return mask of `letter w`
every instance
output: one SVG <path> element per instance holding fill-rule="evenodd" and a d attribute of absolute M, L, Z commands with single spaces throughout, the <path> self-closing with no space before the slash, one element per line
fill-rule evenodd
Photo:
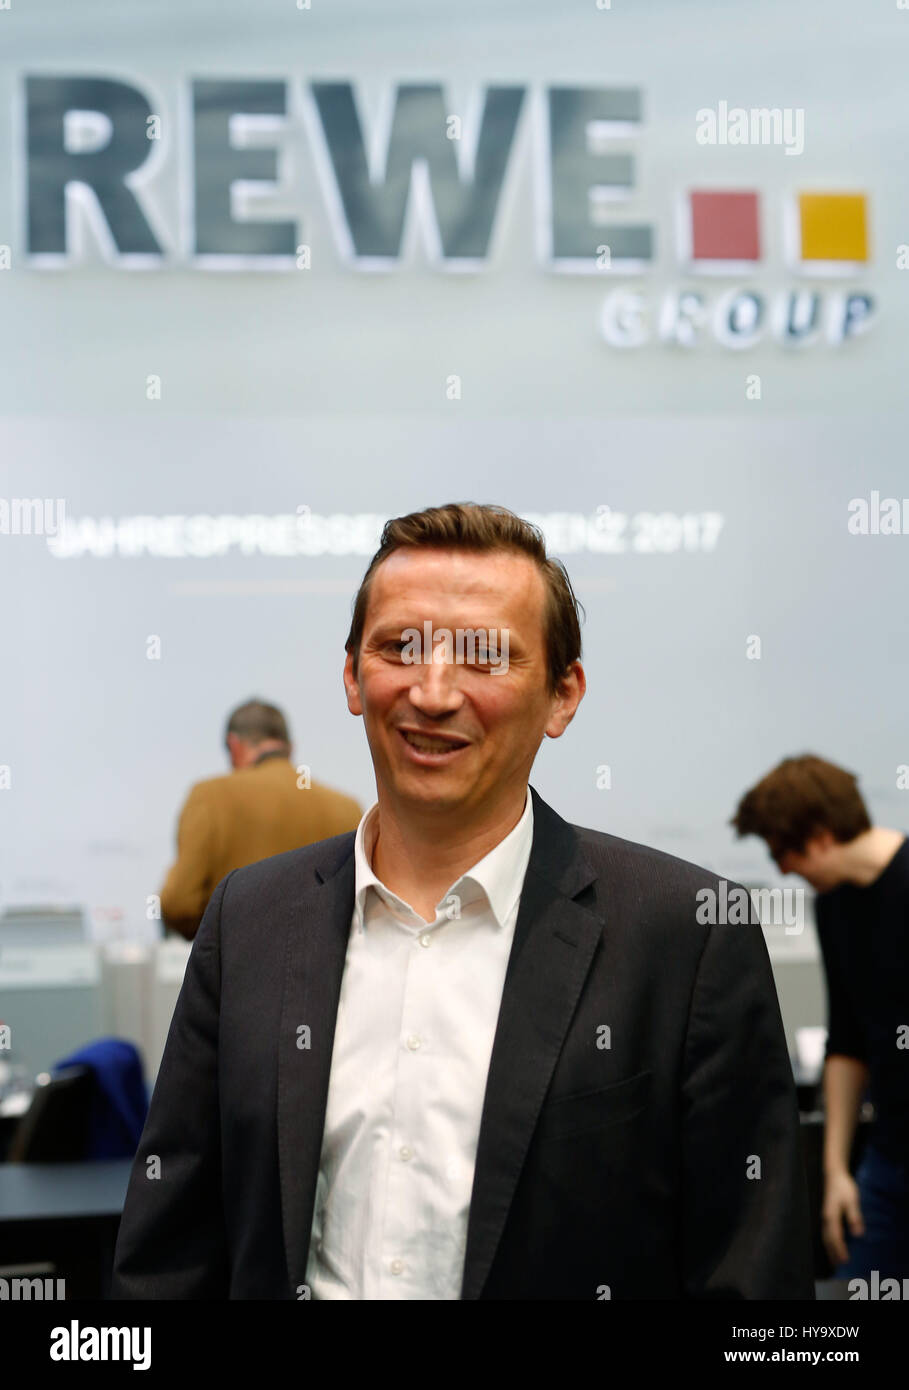
<path fill-rule="evenodd" d="M 467 142 L 448 139 L 446 106 L 441 85 L 403 85 L 396 88 L 388 138 L 381 168 L 370 168 L 351 83 L 313 83 L 311 87 L 347 226 L 341 252 L 355 259 L 367 258 L 393 262 L 400 258 L 404 223 L 415 165 L 422 166 L 417 210 L 429 254 L 435 261 L 480 260 L 488 257 L 496 211 L 525 93 L 524 87 L 492 87 L 485 90 L 477 134 L 469 149 L 457 150 Z"/>

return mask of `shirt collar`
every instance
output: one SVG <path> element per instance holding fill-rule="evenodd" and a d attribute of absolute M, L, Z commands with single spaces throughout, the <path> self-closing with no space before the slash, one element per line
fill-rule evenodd
<path fill-rule="evenodd" d="M 269 760 L 281 758 L 289 761 L 289 755 L 287 751 L 279 748 L 269 750 L 259 755 L 250 766 L 259 766 Z"/>
<path fill-rule="evenodd" d="M 532 845 L 533 833 L 533 812 L 531 792 L 527 787 L 523 815 L 513 829 L 479 861 L 451 885 L 442 896 L 440 904 L 462 884 L 470 884 L 486 897 L 497 926 L 503 928 L 521 891 Z M 355 924 L 362 928 L 365 921 L 365 906 L 369 888 L 373 888 L 388 904 L 409 907 L 405 902 L 384 885 L 372 869 L 372 856 L 378 828 L 378 801 L 366 811 L 359 824 L 355 840 Z"/>

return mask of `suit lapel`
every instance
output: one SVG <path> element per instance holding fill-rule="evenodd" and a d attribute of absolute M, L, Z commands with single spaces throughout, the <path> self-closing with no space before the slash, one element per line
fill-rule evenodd
<path fill-rule="evenodd" d="M 585 859 L 578 836 L 532 789 L 534 813 L 533 844 L 524 883 L 491 1056 L 478 1143 L 468 1228 L 461 1299 L 478 1299 L 492 1265 L 535 1123 L 603 928 L 603 919 L 574 899 L 596 876 Z"/>
<path fill-rule="evenodd" d="M 291 1296 L 305 1279 L 329 1082 L 334 1033 L 355 893 L 354 833 L 350 834 L 329 852 L 315 872 L 315 878 L 288 924 L 283 997 L 278 1056 L 277 1127 L 283 1229 Z M 298 1030 L 303 1026 L 309 1027 L 308 1047 L 297 1046 L 307 1038 Z"/>

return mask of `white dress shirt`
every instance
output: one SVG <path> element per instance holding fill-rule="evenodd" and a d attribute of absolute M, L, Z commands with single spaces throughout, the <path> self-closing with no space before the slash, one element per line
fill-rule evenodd
<path fill-rule="evenodd" d="M 462 1281 L 469 1209 L 482 1108 L 504 981 L 533 835 L 532 799 L 528 788 L 523 816 L 512 831 L 444 893 L 429 924 L 376 877 L 371 866 L 379 804 L 374 804 L 359 823 L 355 844 L 355 903 L 339 1003 L 306 1280 L 313 1299 L 459 1299 Z"/>

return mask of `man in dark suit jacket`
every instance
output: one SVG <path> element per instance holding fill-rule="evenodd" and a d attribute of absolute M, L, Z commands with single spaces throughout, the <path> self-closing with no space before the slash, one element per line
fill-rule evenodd
<path fill-rule="evenodd" d="M 357 830 L 235 871 L 217 886 L 196 938 L 129 1187 L 115 1260 L 114 1297 L 161 1298 L 812 1299 L 811 1245 L 796 1100 L 776 994 L 760 925 L 718 920 L 702 907 L 729 898 L 715 875 L 652 849 L 566 823 L 526 782 L 540 740 L 564 732 L 585 690 L 574 598 L 566 576 L 525 522 L 500 509 L 453 504 L 390 522 L 355 605 L 345 672 L 349 708 L 365 718 L 380 799 Z M 480 662 L 439 662 L 417 672 L 401 662 L 402 618 L 462 619 L 503 617 Z M 389 1006 L 397 941 L 435 948 L 402 956 L 413 1016 L 431 989 L 459 990 L 466 1024 L 447 1035 L 442 993 L 422 1037 Z M 449 953 L 442 977 L 425 974 L 444 962 L 449 927 L 482 963 L 474 985 L 481 996 L 505 942 L 492 1016 L 467 1025 L 471 990 L 457 984 L 466 953 Z M 483 865 L 533 824 L 515 912 Z"/>

